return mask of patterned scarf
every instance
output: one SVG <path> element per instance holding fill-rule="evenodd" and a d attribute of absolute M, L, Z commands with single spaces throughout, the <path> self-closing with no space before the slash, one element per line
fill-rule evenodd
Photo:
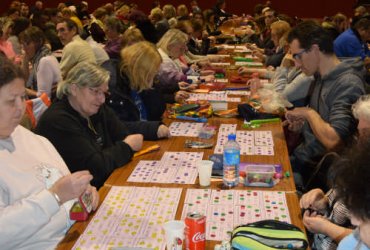
<path fill-rule="evenodd" d="M 41 58 L 52 54 L 49 48 L 45 45 L 43 45 L 35 54 L 33 58 L 31 60 L 32 67 L 32 71 L 30 73 L 26 86 L 33 89 L 33 90 L 37 90 L 37 72 L 40 60 L 41 60 Z"/>

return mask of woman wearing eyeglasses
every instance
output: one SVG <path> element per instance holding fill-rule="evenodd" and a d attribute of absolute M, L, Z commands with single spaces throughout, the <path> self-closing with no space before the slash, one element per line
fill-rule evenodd
<path fill-rule="evenodd" d="M 65 163 L 51 143 L 43 137 L 37 135 L 19 125 L 25 110 L 25 76 L 23 71 L 11 61 L 0 55 L 0 177 L 0 243 L 1 249 L 54 249 L 74 222 L 69 217 L 69 212 L 75 200 L 84 193 L 91 195 L 93 209 L 98 208 L 99 196 L 95 188 L 90 185 L 90 180 L 94 177 L 87 171 L 79 171 L 71 174 Z"/>
<path fill-rule="evenodd" d="M 92 183 L 97 187 L 101 187 L 114 169 L 122 166 L 130 161 L 135 151 L 139 151 L 142 147 L 143 139 L 148 140 L 154 140 L 169 136 L 169 131 L 167 127 L 158 122 L 142 122 L 122 123 L 112 110 L 105 105 L 105 96 L 108 92 L 109 73 L 102 68 L 90 63 L 80 63 L 69 72 L 66 79 L 58 84 L 57 96 L 60 100 L 52 104 L 48 110 L 44 113 L 40 120 L 36 129 L 36 132 L 46 137 L 51 141 L 63 158 L 72 172 L 80 170 L 89 170 L 94 177 Z"/>

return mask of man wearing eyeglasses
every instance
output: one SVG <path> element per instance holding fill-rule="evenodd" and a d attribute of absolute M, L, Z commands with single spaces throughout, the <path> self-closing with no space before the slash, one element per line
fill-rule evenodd
<path fill-rule="evenodd" d="M 286 112 L 287 124 L 289 129 L 295 131 L 300 132 L 302 136 L 302 143 L 297 146 L 291 155 L 290 159 L 295 175 L 296 183 L 298 187 L 304 184 L 311 175 L 317 163 L 327 151 L 337 151 L 339 147 L 345 145 L 356 131 L 356 122 L 351 111 L 351 106 L 360 96 L 364 94 L 364 84 L 362 70 L 362 63 L 360 60 L 349 63 L 345 61 L 341 62 L 334 53 L 333 46 L 333 42 L 329 34 L 319 25 L 311 21 L 306 21 L 296 26 L 289 34 L 288 39 L 290 47 L 296 66 L 302 70 L 307 76 L 314 76 L 314 80 L 311 84 L 307 99 L 307 106 L 297 108 Z"/>

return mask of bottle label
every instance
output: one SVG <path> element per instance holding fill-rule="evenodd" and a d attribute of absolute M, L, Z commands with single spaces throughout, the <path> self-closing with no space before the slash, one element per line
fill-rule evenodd
<path fill-rule="evenodd" d="M 240 161 L 240 151 L 236 150 L 226 150 L 224 153 L 224 165 L 239 165 Z"/>

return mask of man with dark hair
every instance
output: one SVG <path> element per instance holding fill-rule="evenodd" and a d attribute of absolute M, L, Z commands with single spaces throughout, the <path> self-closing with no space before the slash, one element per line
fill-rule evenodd
<path fill-rule="evenodd" d="M 319 25 L 311 21 L 307 21 L 299 24 L 289 33 L 288 40 L 293 57 L 297 66 L 308 76 L 314 75 L 314 80 L 311 84 L 307 99 L 308 106 L 296 108 L 286 113 L 287 122 L 290 130 L 300 131 L 302 135 L 302 141 L 295 149 L 291 155 L 290 159 L 295 175 L 297 186 L 302 185 L 311 175 L 317 163 L 327 151 L 334 151 L 344 144 L 349 141 L 356 130 L 356 122 L 351 111 L 351 106 L 364 92 L 363 75 L 362 73 L 363 65 L 361 60 L 352 61 L 351 63 L 339 60 L 334 53 L 332 40 L 329 34 Z"/>
<path fill-rule="evenodd" d="M 370 51 L 369 51 L 367 43 L 370 39 L 370 16 L 365 16 L 360 18 L 354 23 L 352 27 L 348 29 L 338 36 L 334 42 L 334 48 L 335 54 L 339 57 L 360 57 L 363 59 L 370 55 Z"/>
<path fill-rule="evenodd" d="M 77 25 L 75 22 L 69 19 L 63 19 L 57 23 L 56 29 L 58 36 L 60 40 L 64 46 L 60 63 L 61 70 L 63 79 L 65 78 L 69 70 L 73 67 L 79 63 L 84 61 L 89 62 L 96 64 L 96 59 L 93 51 L 90 45 L 85 41 L 80 38 Z"/>

